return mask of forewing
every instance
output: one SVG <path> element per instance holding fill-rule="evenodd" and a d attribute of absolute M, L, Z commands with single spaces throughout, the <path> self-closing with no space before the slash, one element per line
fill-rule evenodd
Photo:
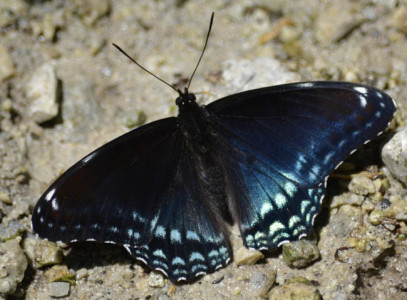
<path fill-rule="evenodd" d="M 124 245 L 127 250 L 150 267 L 161 271 L 174 281 L 191 279 L 201 274 L 211 272 L 227 263 L 230 258 L 230 251 L 224 235 L 225 230 L 215 225 L 219 222 L 205 205 L 196 182 L 199 176 L 186 153 L 186 141 L 176 124 L 176 118 L 168 118 L 144 126 L 132 131 L 101 147 L 78 162 L 55 181 L 39 200 L 34 210 L 32 219 L 33 229 L 39 236 L 52 241 L 72 242 L 77 241 L 97 241 Z"/>
<path fill-rule="evenodd" d="M 106 144 L 93 152 L 75 164 L 53 183 L 38 201 L 34 210 L 32 221 L 34 230 L 39 236 L 54 241 L 61 241 L 65 242 L 91 240 L 127 244 L 142 244 L 149 240 L 148 234 L 138 237 L 143 233 L 149 232 L 149 218 L 154 215 L 155 211 L 159 205 L 159 195 L 172 177 L 179 157 L 177 151 L 181 144 L 177 130 L 175 118 L 168 118 L 138 128 Z M 134 233 L 131 237 L 127 233 L 127 228 L 133 228 Z"/>
<path fill-rule="evenodd" d="M 391 98 L 382 92 L 373 88 L 357 84 L 330 82 L 310 82 L 285 85 L 245 92 L 221 99 L 207 106 L 214 129 L 218 152 L 223 162 L 228 178 L 231 192 L 229 206 L 233 216 L 238 222 L 246 246 L 257 249 L 270 249 L 278 246 L 287 241 L 295 240 L 308 233 L 319 210 L 324 193 L 326 178 L 351 152 L 365 142 L 377 135 L 387 127 L 395 112 L 395 105 Z"/>

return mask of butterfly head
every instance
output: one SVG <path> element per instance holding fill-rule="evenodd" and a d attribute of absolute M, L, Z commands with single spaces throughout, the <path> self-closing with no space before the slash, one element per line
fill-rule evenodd
<path fill-rule="evenodd" d="M 194 106 L 196 105 L 196 98 L 194 94 L 190 93 L 189 92 L 187 87 L 185 87 L 184 90 L 184 92 L 178 89 L 179 97 L 177 97 L 176 101 L 176 105 L 178 106 L 180 110 L 187 107 Z"/>

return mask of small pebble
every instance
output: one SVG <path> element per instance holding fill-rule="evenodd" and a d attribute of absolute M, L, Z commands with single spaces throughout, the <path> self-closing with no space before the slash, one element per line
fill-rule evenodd
<path fill-rule="evenodd" d="M 26 252 L 32 262 L 34 267 L 37 268 L 48 265 L 58 264 L 62 262 L 63 255 L 61 250 L 55 243 L 44 240 L 41 240 L 33 238 L 27 238 L 24 244 L 24 248 L 26 249 Z"/>
<path fill-rule="evenodd" d="M 30 110 L 30 114 L 35 122 L 39 124 L 51 120 L 57 116 L 59 108 L 57 98 L 58 81 L 53 66 L 49 64 L 44 64 L 36 70 L 29 81 L 26 86 L 26 94 L 31 102 Z"/>
<path fill-rule="evenodd" d="M 0 82 L 5 80 L 15 75 L 15 69 L 10 55 L 8 51 L 4 46 L 0 44 Z"/>
<path fill-rule="evenodd" d="M 68 270 L 67 266 L 63 265 L 57 265 L 53 266 L 49 269 L 45 271 L 45 276 L 48 283 L 59 281 L 67 282 L 73 284 L 75 283 L 74 275 Z"/>
<path fill-rule="evenodd" d="M 0 241 L 3 242 L 13 239 L 20 235 L 24 231 L 24 227 L 22 224 L 15 220 L 11 221 L 6 225 L 7 224 L 0 224 Z"/>
<path fill-rule="evenodd" d="M 370 214 L 369 217 L 369 221 L 374 225 L 378 225 L 380 224 L 383 217 L 384 217 L 384 213 L 381 211 L 377 210 L 373 210 Z"/>
<path fill-rule="evenodd" d="M 404 33 L 407 33 L 407 5 L 403 4 L 405 5 L 402 5 L 396 9 L 394 11 L 391 17 L 391 24 L 397 29 Z"/>
<path fill-rule="evenodd" d="M 357 194 L 351 193 L 344 193 L 344 194 L 336 196 L 334 196 L 332 201 L 331 208 L 337 208 L 346 205 L 360 206 L 364 203 L 365 199 L 365 197 Z"/>
<path fill-rule="evenodd" d="M 19 283 L 23 280 L 26 268 L 27 268 L 28 262 L 23 250 L 20 246 L 21 237 L 16 238 L 0 244 L 0 268 L 1 272 L 0 285 L 0 295 L 4 295 L 13 294 L 16 290 Z"/>
<path fill-rule="evenodd" d="M 310 241 L 306 240 L 301 240 L 293 242 L 287 244 L 283 244 L 283 250 L 282 248 L 284 261 L 291 267 L 301 268 L 306 266 L 320 257 L 318 246 L 314 243 Z"/>
<path fill-rule="evenodd" d="M 70 284 L 66 282 L 53 282 L 48 284 L 49 290 L 49 294 L 52 298 L 53 297 L 59 298 L 68 296 L 70 291 Z"/>
<path fill-rule="evenodd" d="M 318 300 L 322 299 L 318 289 L 306 280 L 298 280 L 292 279 L 281 285 L 276 287 L 272 289 L 268 294 L 268 300 L 280 300 L 284 299 L 301 300 Z"/>
<path fill-rule="evenodd" d="M 394 135 L 390 141 L 383 147 L 382 152 L 382 159 L 384 163 L 390 172 L 400 181 L 405 184 L 407 184 L 407 176 L 406 178 L 407 170 L 407 128 L 406 128 Z"/>
<path fill-rule="evenodd" d="M 375 186 L 372 180 L 364 175 L 362 174 L 358 174 L 353 176 L 348 186 L 350 192 L 363 196 L 367 196 L 368 194 L 372 194 L 376 192 Z"/>
<path fill-rule="evenodd" d="M 11 99 L 9 98 L 4 99 L 1 103 L 1 105 L 0 109 L 6 112 L 11 112 L 13 109 L 13 103 Z"/>
<path fill-rule="evenodd" d="M 250 249 L 248 249 L 244 247 L 241 247 L 237 249 L 235 254 L 234 255 L 235 263 L 238 265 L 254 265 L 256 262 L 264 257 L 263 253 L 261 251 Z"/>
<path fill-rule="evenodd" d="M 84 268 L 80 268 L 82 269 L 77 270 L 75 276 L 76 281 L 77 281 L 88 276 L 88 270 Z"/>
<path fill-rule="evenodd" d="M 363 239 L 358 240 L 355 246 L 355 250 L 360 253 L 362 253 L 366 252 L 366 247 L 367 249 L 368 242 L 367 240 L 362 238 Z"/>
<path fill-rule="evenodd" d="M 12 204 L 12 201 L 8 193 L 4 192 L 0 192 L 0 201 L 6 204 Z"/>
<path fill-rule="evenodd" d="M 273 285 L 275 281 L 276 277 L 276 275 L 274 271 L 271 272 L 267 274 L 260 272 L 254 272 L 254 273 L 250 278 L 250 284 L 255 296 L 258 297 L 263 298 L 267 296 L 267 293 Z"/>
<path fill-rule="evenodd" d="M 152 271 L 149 276 L 148 283 L 150 287 L 159 288 L 164 287 L 165 285 L 165 283 L 164 276 L 160 273 L 153 271 Z"/>

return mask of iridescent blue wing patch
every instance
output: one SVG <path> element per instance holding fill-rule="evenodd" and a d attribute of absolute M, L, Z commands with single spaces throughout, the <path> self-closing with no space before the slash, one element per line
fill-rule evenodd
<path fill-rule="evenodd" d="M 207 106 L 216 134 L 217 151 L 222 160 L 230 184 L 229 207 L 240 228 L 246 247 L 257 249 L 272 249 L 285 242 L 295 240 L 308 233 L 319 210 L 324 194 L 326 178 L 353 150 L 377 135 L 387 127 L 394 114 L 395 108 L 393 100 L 386 94 L 376 89 L 358 84 L 338 82 L 310 82 L 284 85 L 244 92 L 221 99 Z"/>
<path fill-rule="evenodd" d="M 178 129 L 175 118 L 168 118 L 143 126 L 124 135 L 103 146 L 79 161 L 54 182 L 39 200 L 34 210 L 32 219 L 33 229 L 38 235 L 52 241 L 74 242 L 79 241 L 95 241 L 123 245 L 132 254 L 151 268 L 161 271 L 174 281 L 189 280 L 201 274 L 212 272 L 226 264 L 230 259 L 230 250 L 225 235 L 225 226 L 209 208 L 202 192 L 198 173 L 191 160 L 195 156 L 189 153 L 184 138 Z"/>

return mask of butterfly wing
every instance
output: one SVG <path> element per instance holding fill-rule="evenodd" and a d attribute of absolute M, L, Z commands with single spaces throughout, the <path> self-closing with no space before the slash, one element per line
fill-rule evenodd
<path fill-rule="evenodd" d="M 395 105 L 391 98 L 383 92 L 370 87 L 351 83 L 323 82 L 309 82 L 284 85 L 244 92 L 224 98 L 210 104 L 206 107 L 211 117 L 211 123 L 214 128 L 218 154 L 221 159 L 228 178 L 231 194 L 229 201 L 229 208 L 239 225 L 246 246 L 255 249 L 270 249 L 278 246 L 285 242 L 295 240 L 308 233 L 319 210 L 324 194 L 326 178 L 352 151 L 370 139 L 376 136 L 387 127 L 395 112 Z"/>
<path fill-rule="evenodd" d="M 79 161 L 54 182 L 39 200 L 34 210 L 32 220 L 33 229 L 39 236 L 52 241 L 72 242 L 77 241 L 97 241 L 124 245 L 127 250 L 151 268 L 160 270 L 174 281 L 191 279 L 200 274 L 211 272 L 227 263 L 230 258 L 230 251 L 222 230 L 214 225 L 216 221 L 199 196 L 199 188 L 194 180 L 199 176 L 189 164 L 185 139 L 177 126 L 175 118 L 168 118 L 148 124 L 130 132 L 108 143 Z"/>

